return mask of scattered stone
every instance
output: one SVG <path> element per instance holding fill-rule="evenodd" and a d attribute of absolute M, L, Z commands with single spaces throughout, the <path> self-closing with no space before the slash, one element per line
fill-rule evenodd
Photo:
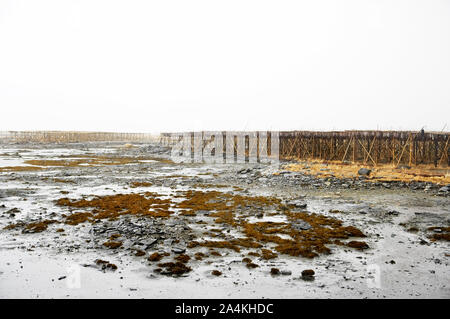
<path fill-rule="evenodd" d="M 315 273 L 314 270 L 310 269 L 305 269 L 307 270 L 303 270 L 301 274 L 301 279 L 305 280 L 306 281 L 310 281 L 314 280 L 315 276 L 314 278 Z"/>
<path fill-rule="evenodd" d="M 307 204 L 300 200 L 292 200 L 294 201 L 289 201 L 288 204 L 291 205 L 295 206 L 297 208 L 301 209 L 305 209 L 307 206 Z"/>
<path fill-rule="evenodd" d="M 358 174 L 364 176 L 369 176 L 371 172 L 371 170 L 366 168 L 361 168 L 358 170 Z"/>
<path fill-rule="evenodd" d="M 271 272 L 270 270 L 271 275 L 278 275 L 280 274 L 280 270 L 277 268 L 271 268 Z"/>
<path fill-rule="evenodd" d="M 298 220 L 290 226 L 296 230 L 307 230 L 312 228 L 312 227 L 308 222 L 300 220 Z"/>
<path fill-rule="evenodd" d="M 13 208 L 5 212 L 5 214 L 13 214 L 20 213 L 20 209 L 16 208 Z"/>
<path fill-rule="evenodd" d="M 217 276 L 221 276 L 222 274 L 223 273 L 217 270 L 213 270 L 211 273 L 212 275 Z"/>
<path fill-rule="evenodd" d="M 148 249 L 152 247 L 158 240 L 158 239 L 153 238 L 148 241 L 146 246 L 145 249 Z"/>
<path fill-rule="evenodd" d="M 172 247 L 171 251 L 176 254 L 183 254 L 186 250 L 187 249 L 180 247 L 175 247 L 177 246 L 173 247 Z"/>
<path fill-rule="evenodd" d="M 438 193 L 442 193 L 446 194 L 450 192 L 450 184 L 447 185 L 443 187 L 439 188 Z"/>
<path fill-rule="evenodd" d="M 108 270 L 110 271 L 114 271 L 118 269 L 118 267 L 114 264 L 113 264 L 108 261 L 103 260 L 99 259 L 96 259 L 95 262 L 96 265 L 104 272 Z"/>
<path fill-rule="evenodd" d="M 360 241 L 351 241 L 347 243 L 348 248 L 349 247 L 354 248 L 361 250 L 367 249 L 370 247 L 367 244 L 367 243 Z"/>

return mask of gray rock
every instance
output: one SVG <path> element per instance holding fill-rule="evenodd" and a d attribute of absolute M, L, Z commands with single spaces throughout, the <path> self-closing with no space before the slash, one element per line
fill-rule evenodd
<path fill-rule="evenodd" d="M 450 184 L 448 185 L 447 185 L 443 187 L 439 188 L 438 192 L 441 193 L 449 193 L 450 191 Z"/>
<path fill-rule="evenodd" d="M 291 205 L 295 206 L 297 208 L 303 209 L 307 207 L 307 204 L 300 200 L 292 200 L 294 201 L 289 201 L 288 204 Z"/>
<path fill-rule="evenodd" d="M 240 170 L 236 173 L 241 174 L 246 174 L 251 172 L 251 169 L 247 168 L 247 169 L 245 168 Z"/>
<path fill-rule="evenodd" d="M 185 248 L 179 247 L 173 246 L 175 247 L 172 247 L 171 251 L 176 254 L 181 254 L 185 252 L 186 250 Z"/>
<path fill-rule="evenodd" d="M 16 213 L 20 213 L 20 210 L 17 208 L 13 208 L 5 212 L 6 214 L 15 215 Z"/>
<path fill-rule="evenodd" d="M 152 247 L 157 241 L 157 239 L 156 238 L 152 238 L 151 239 L 150 238 L 146 244 L 145 250 L 146 249 L 148 249 Z"/>
<path fill-rule="evenodd" d="M 301 279 L 302 279 L 306 281 L 312 281 L 316 278 L 314 278 L 315 272 L 313 270 L 309 269 L 305 270 L 303 270 L 301 274 Z"/>
<path fill-rule="evenodd" d="M 292 228 L 296 230 L 307 230 L 312 228 L 312 227 L 308 222 L 300 220 L 297 221 L 291 225 Z"/>
<path fill-rule="evenodd" d="M 366 168 L 361 168 L 358 170 L 358 174 L 361 175 L 365 176 L 369 176 L 371 172 L 371 170 Z"/>

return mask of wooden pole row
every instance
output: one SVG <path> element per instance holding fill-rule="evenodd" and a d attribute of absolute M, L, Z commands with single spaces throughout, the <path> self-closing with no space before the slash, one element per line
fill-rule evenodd
<path fill-rule="evenodd" d="M 436 133 L 393 131 L 359 131 L 325 132 L 295 131 L 291 132 L 280 132 L 280 158 L 311 159 L 349 161 L 374 166 L 389 163 L 395 166 L 403 165 L 432 164 L 436 166 L 450 166 L 449 145 L 450 133 Z"/>
<path fill-rule="evenodd" d="M 98 142 L 148 142 L 155 140 L 155 138 L 152 134 L 142 133 L 127 133 L 105 132 L 82 132 L 60 131 L 0 131 L 0 142 L 15 142 L 22 143 L 20 142 L 43 143 L 60 143 L 93 142 L 97 141 Z"/>

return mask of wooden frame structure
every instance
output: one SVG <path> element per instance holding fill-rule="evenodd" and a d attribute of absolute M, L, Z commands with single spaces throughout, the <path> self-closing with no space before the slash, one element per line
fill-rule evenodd
<path fill-rule="evenodd" d="M 360 163 L 366 165 L 391 164 L 395 166 L 404 165 L 432 164 L 436 167 L 450 167 L 450 132 L 433 133 L 402 131 L 352 131 L 328 132 L 294 131 L 280 133 L 280 158 L 311 159 Z"/>
<path fill-rule="evenodd" d="M 0 142 L 15 142 L 22 143 L 20 142 L 41 143 L 66 143 L 89 142 L 148 142 L 155 141 L 155 135 L 144 133 L 130 133 L 108 132 L 88 132 L 66 131 L 2 131 L 0 134 Z"/>

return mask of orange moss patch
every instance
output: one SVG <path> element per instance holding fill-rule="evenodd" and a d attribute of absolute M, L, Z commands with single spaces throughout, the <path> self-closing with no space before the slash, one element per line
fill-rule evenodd
<path fill-rule="evenodd" d="M 246 267 L 249 268 L 254 268 L 259 267 L 258 265 L 253 263 L 251 259 L 247 257 L 246 257 L 241 260 L 243 261 L 241 262 L 246 263 Z"/>
<path fill-rule="evenodd" d="M 247 262 L 246 267 L 251 269 L 259 267 L 260 266 L 254 263 L 250 262 L 251 263 L 248 263 Z"/>
<path fill-rule="evenodd" d="M 207 256 L 203 253 L 199 252 L 198 252 L 194 254 L 195 259 L 197 260 L 201 260 Z"/>
<path fill-rule="evenodd" d="M 367 244 L 367 243 L 359 241 L 351 241 L 346 244 L 348 247 L 355 248 L 361 250 L 367 249 L 370 247 Z"/>
<path fill-rule="evenodd" d="M 277 258 L 278 256 L 278 255 L 270 250 L 266 249 L 263 249 L 261 250 L 262 258 L 267 260 Z"/>
<path fill-rule="evenodd" d="M 360 230 L 352 226 L 343 226 L 340 220 L 322 215 L 302 212 L 292 212 L 276 198 L 254 197 L 226 194 L 215 191 L 202 192 L 198 191 L 189 191 L 177 197 L 187 196 L 185 200 L 181 202 L 178 206 L 194 212 L 198 210 L 212 211 L 209 216 L 215 218 L 215 223 L 226 223 L 242 231 L 246 237 L 219 241 L 191 241 L 188 247 L 193 248 L 198 246 L 221 249 L 225 248 L 240 252 L 241 248 L 260 248 L 267 243 L 274 243 L 278 245 L 274 249 L 279 253 L 295 256 L 314 257 L 322 253 L 328 253 L 332 251 L 325 245 L 330 244 L 343 244 L 335 239 L 347 239 L 351 237 L 366 237 Z M 236 208 L 248 207 L 265 209 L 269 207 L 278 210 L 278 214 L 285 214 L 289 222 L 264 222 L 248 223 L 242 217 L 238 220 L 234 217 Z M 310 229 L 302 230 L 294 227 L 298 219 L 311 225 Z M 263 258 L 268 259 L 274 258 L 278 255 L 266 249 L 263 253 Z M 205 235 L 216 237 L 212 232 L 217 230 L 213 229 Z"/>
<path fill-rule="evenodd" d="M 148 257 L 148 260 L 154 262 L 159 261 L 164 257 L 163 255 L 158 253 L 159 252 L 156 252 L 152 254 Z"/>
<path fill-rule="evenodd" d="M 148 182 L 134 182 L 130 184 L 130 187 L 134 188 L 141 187 L 147 187 L 152 186 L 152 183 Z"/>
<path fill-rule="evenodd" d="M 45 221 L 31 223 L 26 225 L 24 229 L 24 232 L 34 233 L 38 233 L 43 231 L 47 229 L 48 225 L 55 223 L 57 223 L 57 221 L 53 220 L 43 220 Z"/>
<path fill-rule="evenodd" d="M 165 268 L 168 273 L 168 274 L 175 275 L 182 275 L 182 274 L 190 272 L 192 269 L 192 268 L 185 265 L 184 263 L 178 261 L 176 262 L 171 262 L 158 264 L 158 267 Z"/>
<path fill-rule="evenodd" d="M 189 256 L 185 254 L 182 254 L 174 258 L 176 260 L 183 263 L 186 263 L 191 259 L 190 256 Z"/>
<path fill-rule="evenodd" d="M 231 249 L 237 252 L 240 252 L 240 248 L 230 242 L 226 241 L 206 241 L 200 242 L 196 241 L 192 241 L 188 244 L 188 248 L 193 248 L 199 246 L 214 248 L 226 248 Z"/>
<path fill-rule="evenodd" d="M 273 197 L 255 196 L 257 197 L 234 195 L 217 191 L 202 191 L 190 190 L 175 197 L 182 197 L 185 199 L 177 205 L 178 208 L 187 210 L 195 213 L 200 210 L 207 211 L 215 211 L 208 216 L 216 218 L 215 223 L 223 223 L 235 226 L 236 222 L 234 218 L 234 211 L 239 207 L 251 206 L 257 208 L 265 207 L 273 205 L 275 206 L 281 203 L 279 199 Z"/>
<path fill-rule="evenodd" d="M 210 255 L 221 257 L 222 255 L 218 252 L 213 250 L 213 251 L 210 252 Z"/>
<path fill-rule="evenodd" d="M 116 249 L 122 246 L 122 242 L 113 241 L 109 241 L 104 243 L 103 242 L 103 246 L 104 246 L 111 249 Z"/>
<path fill-rule="evenodd" d="M 98 196 L 91 200 L 87 200 L 83 199 L 79 200 L 71 200 L 67 198 L 62 198 L 56 201 L 56 205 L 80 208 L 95 208 L 92 211 L 93 219 L 103 219 L 107 218 L 112 220 L 122 215 L 136 215 L 152 217 L 167 217 L 174 213 L 168 210 L 170 206 L 171 201 L 167 199 L 160 199 L 158 194 L 149 192 L 147 192 L 143 195 L 139 194 L 122 194 L 103 196 Z"/>
<path fill-rule="evenodd" d="M 15 224 L 10 224 L 4 227 L 3 229 L 6 230 L 11 230 L 19 227 L 25 225 L 21 223 L 17 223 Z"/>
<path fill-rule="evenodd" d="M 139 257 L 144 256 L 146 255 L 145 251 L 141 250 L 136 250 L 135 255 L 135 256 Z"/>
<path fill-rule="evenodd" d="M 201 210 L 209 212 L 208 218 L 213 218 L 215 223 L 224 223 L 243 233 L 242 237 L 229 238 L 220 228 L 212 228 L 204 235 L 226 238 L 226 240 L 193 240 L 189 242 L 188 248 L 205 247 L 212 249 L 230 249 L 238 253 L 243 249 L 256 249 L 265 247 L 268 243 L 275 244 L 273 250 L 262 249 L 260 254 L 253 252 L 254 256 L 260 256 L 266 260 L 276 258 L 277 253 L 312 258 L 324 253 L 331 253 L 328 245 L 332 244 L 352 246 L 359 249 L 364 248 L 351 243 L 347 244 L 338 240 L 354 237 L 365 237 L 364 233 L 352 226 L 344 226 L 342 220 L 318 214 L 290 211 L 291 207 L 282 204 L 279 199 L 272 197 L 238 195 L 216 191 L 203 191 L 190 190 L 186 191 L 178 191 L 174 198 L 181 198 L 181 202 L 168 199 L 162 199 L 160 194 L 149 192 L 141 194 L 122 194 L 103 196 L 97 196 L 91 199 L 71 200 L 67 198 L 62 198 L 56 201 L 57 205 L 78 208 L 89 208 L 91 212 L 81 213 L 76 213 L 66 218 L 66 222 L 73 220 L 73 225 L 79 222 L 88 221 L 94 224 L 97 220 L 107 218 L 113 220 L 123 215 L 132 215 L 152 217 L 169 217 L 173 212 L 169 209 L 180 210 L 180 215 L 189 216 L 194 216 Z M 260 222 L 250 223 L 246 221 L 246 207 L 263 211 L 272 210 L 277 214 L 283 215 L 287 218 L 287 222 Z M 157 257 L 150 256 L 149 261 L 158 261 Z M 303 230 L 301 225 L 307 223 L 309 228 Z M 200 260 L 205 256 L 195 255 L 196 260 Z M 204 221 L 196 221 L 197 224 L 208 224 Z M 220 255 L 220 253 L 212 251 L 210 255 Z M 189 260 L 177 260 L 182 263 Z"/>
<path fill-rule="evenodd" d="M 322 215 L 303 213 L 295 213 L 288 211 L 283 212 L 293 224 L 298 218 L 312 226 L 307 230 L 299 230 L 295 229 L 288 223 L 261 222 L 253 223 L 241 222 L 243 229 L 248 238 L 253 238 L 258 241 L 266 243 L 271 242 L 277 244 L 275 250 L 283 254 L 287 254 L 293 256 L 301 256 L 311 258 L 318 256 L 321 253 L 329 253 L 332 251 L 325 245 L 335 243 L 334 238 L 345 239 L 352 237 L 366 237 L 361 231 L 352 226 L 342 226 L 342 221 Z M 289 235 L 292 239 L 282 238 L 276 234 Z"/>
<path fill-rule="evenodd" d="M 260 257 L 260 254 L 255 252 L 248 252 L 248 254 L 247 255 L 256 257 Z"/>
<path fill-rule="evenodd" d="M 193 241 L 188 244 L 188 248 L 193 248 L 199 246 L 213 248 L 225 248 L 233 250 L 240 253 L 241 247 L 250 248 L 260 248 L 262 245 L 256 242 L 249 238 L 236 238 L 238 239 L 233 239 L 229 241 L 202 241 L 204 242 Z"/>
<path fill-rule="evenodd" d="M 431 237 L 431 238 L 433 241 L 438 240 L 443 240 L 450 241 L 450 233 L 446 233 L 444 234 L 433 234 Z"/>
<path fill-rule="evenodd" d="M 94 216 L 90 213 L 86 213 L 78 212 L 80 213 L 75 213 L 66 217 L 66 219 L 65 223 L 71 225 L 77 225 L 84 222 L 88 221 Z"/>

